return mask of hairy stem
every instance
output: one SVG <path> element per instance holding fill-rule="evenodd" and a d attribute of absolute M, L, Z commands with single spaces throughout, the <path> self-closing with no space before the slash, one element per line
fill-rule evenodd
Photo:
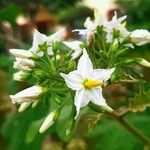
<path fill-rule="evenodd" d="M 149 146 L 150 146 L 150 139 L 141 132 L 130 123 L 122 116 L 118 114 L 114 113 L 110 114 L 111 113 L 106 113 L 113 118 L 118 122 L 131 133 L 139 139 L 145 144 Z"/>
<path fill-rule="evenodd" d="M 145 135 L 133 126 L 132 124 L 127 121 L 124 117 L 126 113 L 123 113 L 119 114 L 115 112 L 109 113 L 111 112 L 104 112 L 104 114 L 108 116 L 109 117 L 110 117 L 115 120 L 119 123 L 131 133 L 139 139 L 146 145 L 149 147 L 150 147 L 150 138 Z M 102 113 L 102 109 L 96 105 L 92 104 L 91 102 L 89 105 L 90 108 L 97 112 L 98 112 Z"/>

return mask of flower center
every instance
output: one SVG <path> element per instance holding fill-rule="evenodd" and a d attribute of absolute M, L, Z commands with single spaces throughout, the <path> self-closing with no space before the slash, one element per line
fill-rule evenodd
<path fill-rule="evenodd" d="M 39 45 L 38 44 L 39 51 L 46 51 L 49 46 L 48 46 L 46 42 L 43 43 Z"/>
<path fill-rule="evenodd" d="M 96 80 L 92 80 L 86 79 L 86 81 L 85 79 L 83 83 L 84 87 L 89 88 L 93 88 L 98 86 L 102 86 L 103 84 L 103 82 Z"/>

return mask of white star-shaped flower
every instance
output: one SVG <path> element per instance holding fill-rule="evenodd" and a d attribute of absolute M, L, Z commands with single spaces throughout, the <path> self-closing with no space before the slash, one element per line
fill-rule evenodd
<path fill-rule="evenodd" d="M 95 19 L 92 21 L 90 17 L 87 18 L 84 24 L 84 27 L 87 29 L 76 29 L 72 31 L 75 32 L 73 31 L 77 32 L 75 31 L 79 32 L 79 34 L 83 35 L 87 35 L 87 36 L 91 34 L 93 31 L 94 33 L 98 25 L 99 26 L 100 26 L 104 24 L 105 22 L 105 20 L 103 16 L 101 15 L 96 11 L 94 13 Z"/>
<path fill-rule="evenodd" d="M 76 91 L 74 105 L 75 103 L 77 113 L 75 118 L 78 116 L 80 109 L 81 108 L 87 105 L 90 101 L 97 105 L 98 105 L 105 109 L 105 110 L 112 111 L 112 110 L 106 103 L 104 97 L 103 99 L 102 91 L 102 87 L 106 81 L 110 78 L 111 74 L 113 73 L 115 69 L 114 68 L 110 69 L 93 69 L 93 66 L 91 61 L 86 51 L 87 50 L 83 50 L 83 54 L 80 58 L 78 63 L 77 70 L 75 70 L 71 72 L 68 74 L 61 73 L 61 76 L 64 78 L 67 85 L 71 89 Z"/>
<path fill-rule="evenodd" d="M 115 11 L 115 14 L 112 19 L 113 20 L 105 22 L 104 27 L 107 34 L 106 37 L 107 42 L 112 42 L 113 38 L 113 32 L 114 30 L 119 31 L 120 37 L 119 36 L 120 43 L 125 37 L 129 36 L 130 32 L 128 32 L 126 28 L 125 28 L 123 23 L 122 22 L 128 17 L 126 16 L 122 16 L 124 17 L 117 18 L 117 14 Z"/>
<path fill-rule="evenodd" d="M 31 52 L 40 57 L 42 57 L 44 54 L 46 50 L 48 55 L 53 55 L 52 44 L 52 43 L 57 41 L 59 42 L 63 40 L 66 35 L 66 31 L 64 27 L 63 29 L 61 29 L 55 33 L 49 36 L 47 36 L 43 34 L 42 34 L 36 30 L 34 30 L 33 40 L 33 44 L 31 48 L 30 49 Z"/>

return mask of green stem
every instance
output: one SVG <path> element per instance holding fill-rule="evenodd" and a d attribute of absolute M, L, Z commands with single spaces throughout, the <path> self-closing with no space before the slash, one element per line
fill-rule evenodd
<path fill-rule="evenodd" d="M 150 147 L 150 141 L 149 137 L 146 136 L 137 129 L 124 118 L 124 112 L 122 115 L 118 114 L 115 112 L 109 113 L 111 112 L 105 112 L 104 114 L 112 118 L 118 122 L 131 133 L 139 139 L 145 144 Z M 102 112 L 101 108 L 98 107 L 98 106 L 91 104 L 89 104 L 89 107 L 97 112 L 103 113 Z"/>
<path fill-rule="evenodd" d="M 142 141 L 144 142 L 142 143 L 146 143 L 145 144 L 150 146 L 150 139 L 142 133 L 131 124 L 124 118 L 120 117 L 122 118 L 116 118 L 119 123 L 125 128 L 138 138 Z"/>

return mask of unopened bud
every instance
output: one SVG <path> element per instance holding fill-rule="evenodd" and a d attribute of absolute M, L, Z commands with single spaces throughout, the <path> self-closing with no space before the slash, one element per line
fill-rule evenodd
<path fill-rule="evenodd" d="M 55 110 L 48 115 L 41 126 L 39 130 L 40 133 L 44 133 L 47 129 L 53 125 L 56 119 L 57 121 L 58 118 L 60 113 L 60 109 L 57 109 Z"/>
<path fill-rule="evenodd" d="M 23 112 L 26 108 L 30 106 L 31 102 L 25 102 L 21 104 L 18 110 L 18 112 Z"/>
<path fill-rule="evenodd" d="M 150 67 L 150 62 L 149 62 L 146 60 L 142 58 L 138 58 L 138 63 L 143 66 L 148 67 Z"/>
<path fill-rule="evenodd" d="M 28 72 L 20 71 L 18 72 L 17 72 L 13 75 L 13 79 L 16 81 L 24 81 L 30 77 L 30 73 Z"/>

